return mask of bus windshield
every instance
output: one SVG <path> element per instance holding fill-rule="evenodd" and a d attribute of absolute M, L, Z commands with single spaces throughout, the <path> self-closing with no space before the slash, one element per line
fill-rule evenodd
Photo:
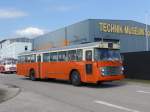
<path fill-rule="evenodd" d="M 95 56 L 95 60 L 99 61 L 100 60 L 121 60 L 120 51 L 119 50 L 109 49 L 105 49 L 95 48 L 94 52 L 95 50 L 94 58 Z"/>

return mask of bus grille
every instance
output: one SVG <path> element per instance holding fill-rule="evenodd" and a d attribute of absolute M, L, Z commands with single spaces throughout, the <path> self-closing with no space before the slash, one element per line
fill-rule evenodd
<path fill-rule="evenodd" d="M 118 75 L 122 74 L 122 66 L 118 66 L 116 67 L 112 66 L 108 66 L 106 67 L 102 67 L 101 71 L 103 76 L 109 76 L 114 75 Z"/>

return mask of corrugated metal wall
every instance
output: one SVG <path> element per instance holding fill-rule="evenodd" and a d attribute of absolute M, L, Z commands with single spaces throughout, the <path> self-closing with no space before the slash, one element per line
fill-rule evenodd
<path fill-rule="evenodd" d="M 144 28 L 145 30 L 145 24 L 139 23 L 134 21 L 124 20 L 101 20 L 97 19 L 99 20 L 90 20 L 90 38 L 93 38 L 94 41 L 94 38 L 101 38 L 112 39 L 116 39 L 120 40 L 121 46 L 121 52 L 130 52 L 145 51 L 146 49 L 146 40 L 145 36 L 128 35 L 126 33 L 126 35 L 124 34 L 110 33 L 101 32 L 98 24 L 101 22 L 109 23 L 114 24 L 125 25 L 129 26 L 133 26 L 141 28 Z M 149 43 L 150 43 L 150 39 L 149 38 Z M 149 45 L 149 50 L 150 48 L 150 44 Z M 149 29 L 150 31 L 150 26 Z"/>
<path fill-rule="evenodd" d="M 35 38 L 33 40 L 33 48 L 36 49 L 47 49 L 51 47 L 57 47 L 64 46 L 66 44 L 66 40 L 69 44 L 77 44 L 83 42 L 89 41 L 89 21 L 87 20 L 85 21 L 79 22 L 79 23 L 68 26 L 57 30 L 46 34 Z"/>
<path fill-rule="evenodd" d="M 143 28 L 145 28 L 145 24 L 133 21 L 127 20 L 115 20 L 97 19 L 87 19 L 89 20 L 82 21 L 74 24 L 57 30 L 44 35 L 39 37 L 34 38 L 33 43 L 33 48 L 36 49 L 47 49 L 50 47 L 56 47 L 65 45 L 65 41 L 67 40 L 67 42 L 71 44 L 75 44 L 87 42 L 91 42 L 95 41 L 95 38 L 101 38 L 112 39 L 116 39 L 120 40 L 121 44 L 121 52 L 130 52 L 145 51 L 146 49 L 146 38 L 143 36 L 129 35 L 125 34 L 109 33 L 101 32 L 100 29 L 99 23 L 102 22 L 115 24 L 131 26 Z M 150 44 L 150 40 L 149 38 L 149 42 Z M 149 48 L 150 50 L 150 46 L 149 44 Z M 149 29 L 150 31 L 150 26 Z"/>

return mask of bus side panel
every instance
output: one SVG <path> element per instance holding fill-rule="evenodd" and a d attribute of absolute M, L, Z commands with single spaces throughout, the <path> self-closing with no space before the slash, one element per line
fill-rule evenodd
<path fill-rule="evenodd" d="M 68 65 L 70 64 L 67 62 L 43 62 L 42 65 L 42 78 L 51 78 L 62 79 L 67 80 L 68 78 L 67 74 L 69 70 Z"/>
<path fill-rule="evenodd" d="M 82 82 L 86 82 L 86 78 L 85 67 L 85 62 L 83 61 L 79 61 L 81 62 L 75 62 L 70 64 L 69 67 L 70 70 L 69 73 L 71 76 L 70 72 L 71 74 L 71 70 L 77 70 L 79 72 L 80 76 Z M 71 65 L 71 66 L 70 67 L 70 65 Z"/>
<path fill-rule="evenodd" d="M 54 78 L 58 79 L 69 80 L 70 78 L 70 74 L 72 70 L 77 70 L 80 74 L 81 80 L 84 81 L 86 77 L 85 77 L 84 73 L 85 75 L 84 65 L 86 65 L 82 62 L 43 62 L 41 66 L 42 66 L 41 74 L 42 78 Z"/>
<path fill-rule="evenodd" d="M 37 63 L 18 63 L 17 66 L 17 75 L 29 76 L 29 73 L 32 68 L 35 72 L 35 77 L 38 78 L 39 78 L 38 67 Z"/>
<path fill-rule="evenodd" d="M 17 75 L 20 75 L 27 76 L 27 69 L 26 71 L 27 68 L 25 63 L 18 63 L 17 66 Z"/>
<path fill-rule="evenodd" d="M 92 83 L 96 83 L 98 79 L 98 75 L 97 75 L 99 70 L 97 68 L 97 64 L 92 62 L 84 62 L 84 67 L 82 75 L 83 73 L 83 82 Z M 91 73 L 87 73 L 86 68 L 86 64 L 91 64 L 92 66 L 92 72 Z"/>

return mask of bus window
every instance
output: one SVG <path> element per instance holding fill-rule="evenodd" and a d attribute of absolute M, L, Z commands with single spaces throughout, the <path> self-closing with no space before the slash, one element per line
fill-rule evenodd
<path fill-rule="evenodd" d="M 37 58 L 37 62 L 41 62 L 41 55 L 38 55 Z"/>
<path fill-rule="evenodd" d="M 76 56 L 77 60 L 77 61 L 81 61 L 82 59 L 83 53 L 82 49 L 78 49 L 77 52 L 77 58 Z"/>
<path fill-rule="evenodd" d="M 32 56 L 31 54 L 31 62 L 36 62 L 36 57 L 34 53 Z"/>
<path fill-rule="evenodd" d="M 30 62 L 31 55 L 26 55 L 25 58 L 25 62 Z"/>
<path fill-rule="evenodd" d="M 109 49 L 102 49 L 96 48 L 94 51 L 95 55 L 94 53 L 95 57 L 94 56 L 95 60 L 99 61 L 100 60 L 121 60 L 120 53 L 120 51 L 119 50 Z"/>
<path fill-rule="evenodd" d="M 53 52 L 51 53 L 50 54 L 50 61 L 57 61 L 58 58 L 57 53 L 58 52 Z"/>
<path fill-rule="evenodd" d="M 21 63 L 21 56 L 19 56 L 18 59 L 18 63 Z"/>
<path fill-rule="evenodd" d="M 20 63 L 24 63 L 25 61 L 25 56 L 20 56 Z"/>
<path fill-rule="evenodd" d="M 65 51 L 60 51 L 62 52 L 58 52 L 58 61 L 67 61 L 67 52 Z"/>
<path fill-rule="evenodd" d="M 73 61 L 77 60 L 76 59 L 76 50 L 70 50 L 72 51 L 68 51 L 68 60 Z"/>
<path fill-rule="evenodd" d="M 31 55 L 28 55 L 27 58 L 27 62 L 31 62 Z"/>
<path fill-rule="evenodd" d="M 23 63 L 24 62 L 23 58 L 24 60 L 24 56 L 19 56 L 18 59 L 18 63 Z"/>
<path fill-rule="evenodd" d="M 50 60 L 50 53 L 44 53 L 43 56 L 43 62 L 49 62 Z"/>
<path fill-rule="evenodd" d="M 86 60 L 88 61 L 92 61 L 92 50 L 87 50 L 86 53 Z"/>

